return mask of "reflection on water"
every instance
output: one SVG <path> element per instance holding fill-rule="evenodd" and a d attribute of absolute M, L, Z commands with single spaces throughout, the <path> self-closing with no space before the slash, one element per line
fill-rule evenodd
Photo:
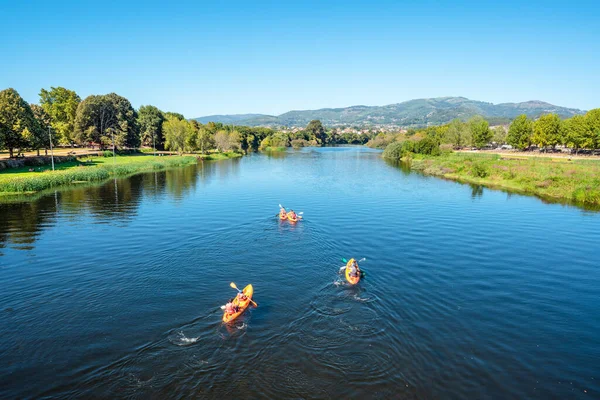
<path fill-rule="evenodd" d="M 124 223 L 135 218 L 142 198 L 146 198 L 161 202 L 165 199 L 179 200 L 195 190 L 198 184 L 205 184 L 211 181 L 217 173 L 221 177 L 231 177 L 239 173 L 239 158 L 218 164 L 218 168 L 215 162 L 201 162 L 196 165 L 136 175 L 125 178 L 116 178 L 102 184 L 86 185 L 82 187 L 67 187 L 47 193 L 32 201 L 23 197 L 23 202 L 7 203 L 0 203 L 0 249 L 10 244 L 22 250 L 31 250 L 40 231 L 54 226 L 56 219 L 62 216 L 72 217 L 79 214 L 89 215 L 99 222 L 114 223 Z"/>
<path fill-rule="evenodd" d="M 484 191 L 484 187 L 481 185 L 473 184 L 468 185 L 471 187 L 472 191 L 472 198 L 478 198 L 482 196 Z"/>
<path fill-rule="evenodd" d="M 5 246 L 7 242 L 14 244 L 16 248 L 27 250 L 32 248 L 39 231 L 45 227 L 53 226 L 56 216 L 58 199 L 54 196 L 47 196 L 37 201 L 8 205 L 4 204 L 0 204 L 0 248 Z"/>

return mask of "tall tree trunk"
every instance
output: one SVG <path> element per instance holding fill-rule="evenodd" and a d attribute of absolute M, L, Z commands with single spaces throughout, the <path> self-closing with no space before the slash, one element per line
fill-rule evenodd
<path fill-rule="evenodd" d="M 40 154 L 40 150 L 38 147 L 37 151 L 37 155 L 39 158 Z"/>
<path fill-rule="evenodd" d="M 12 158 L 13 158 L 13 148 L 11 147 L 9 147 L 9 157 Z"/>

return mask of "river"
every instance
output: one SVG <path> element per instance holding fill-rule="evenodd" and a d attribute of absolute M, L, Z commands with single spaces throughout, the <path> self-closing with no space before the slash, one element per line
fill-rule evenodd
<path fill-rule="evenodd" d="M 597 265 L 600 246 L 600 214 L 565 205 L 544 203 L 537 198 L 484 189 L 415 174 L 384 162 L 378 151 L 357 147 L 341 147 L 263 154 L 112 180 L 101 185 L 50 192 L 34 201 L 0 205 L 0 398 L 190 398 L 409 398 L 600 398 L 600 272 Z M 252 282 L 258 307 L 250 309 L 232 325 L 222 325 L 220 306 L 236 293 L 228 285 L 232 281 L 241 287 Z M 347 286 L 338 272 L 344 258 L 362 258 L 366 277 L 356 286 Z M 305 219 L 295 225 L 275 219 L 279 203 L 304 214 Z"/>

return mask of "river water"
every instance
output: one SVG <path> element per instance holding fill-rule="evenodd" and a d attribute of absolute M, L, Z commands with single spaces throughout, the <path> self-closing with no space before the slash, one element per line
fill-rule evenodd
<path fill-rule="evenodd" d="M 264 154 L 112 180 L 102 185 L 62 190 L 30 202 L 0 205 L 0 398 L 227 398 L 456 398 L 600 398 L 600 213 L 418 175 L 382 161 L 379 152 L 363 148 L 313 148 L 272 155 Z M 233 281 L 240 287 L 253 283 L 257 305 L 231 325 L 222 325 L 220 306 L 236 293 L 228 285 Z M 367 277 L 354 287 L 346 285 L 338 272 L 344 258 L 360 258 Z M 279 203 L 306 216 L 295 225 L 275 219 Z"/>

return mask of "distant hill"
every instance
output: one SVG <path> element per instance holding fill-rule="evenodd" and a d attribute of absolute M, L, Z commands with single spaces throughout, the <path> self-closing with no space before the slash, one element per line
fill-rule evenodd
<path fill-rule="evenodd" d="M 231 115 L 213 115 L 197 118 L 195 119 L 199 122 L 204 124 L 210 122 L 220 122 L 226 124 L 235 124 L 241 121 L 256 119 L 261 119 L 262 117 L 266 117 L 277 118 L 266 115 L 260 114 L 233 114 Z"/>
<path fill-rule="evenodd" d="M 532 118 L 536 118 L 545 113 L 555 113 L 563 117 L 570 117 L 574 115 L 585 113 L 581 110 L 562 107 L 539 101 L 531 101 L 519 103 L 507 103 L 495 104 L 473 100 L 462 97 L 441 97 L 439 98 L 419 99 L 383 106 L 364 106 L 360 105 L 343 108 L 328 108 L 316 110 L 292 111 L 276 116 L 257 114 L 229 115 L 219 115 L 197 118 L 198 121 L 204 123 L 210 121 L 231 124 L 254 126 L 294 126 L 301 127 L 307 125 L 312 119 L 318 119 L 326 126 L 355 125 L 359 126 L 372 125 L 392 125 L 405 127 L 435 125 L 447 123 L 456 118 L 465 120 L 475 115 L 481 115 L 496 123 L 507 122 L 521 114 L 525 114 Z"/>

